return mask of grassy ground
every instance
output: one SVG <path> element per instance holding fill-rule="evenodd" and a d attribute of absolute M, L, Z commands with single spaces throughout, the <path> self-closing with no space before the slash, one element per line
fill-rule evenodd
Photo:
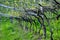
<path fill-rule="evenodd" d="M 42 37 L 42 40 L 44 40 L 44 38 L 43 38 L 43 30 L 41 28 L 40 35 L 39 34 L 35 34 L 36 31 L 36 27 L 38 27 L 37 30 L 39 30 L 40 27 L 39 22 L 36 20 L 36 25 L 33 22 L 32 25 L 29 22 L 21 21 L 21 22 L 18 21 L 17 20 L 13 19 L 13 22 L 11 22 L 11 20 L 9 18 L 5 18 L 5 17 L 0 17 L 0 40 L 40 40 L 40 37 Z M 46 31 L 48 32 L 46 34 L 47 36 L 46 36 L 47 37 L 46 40 L 50 40 L 50 27 L 53 30 L 53 38 L 54 40 L 60 40 L 60 20 L 52 20 L 50 21 L 50 26 L 46 26 L 47 29 Z M 10 9 L 7 9 L 8 8 L 0 7 L 0 12 L 9 14 L 9 15 L 18 16 L 22 15 L 19 11 L 14 11 Z M 10 2 L 6 1 L 4 3 L 3 0 L 0 0 L 0 2 L 1 4 L 4 4 L 9 6 L 14 6 L 15 5 L 15 7 L 19 8 L 21 6 L 21 7 L 25 5 L 21 5 L 19 4 L 20 1 L 17 1 L 17 0 L 13 1 L 11 0 Z M 32 32 L 30 32 L 30 25 L 31 25 L 32 29 L 34 29 L 34 33 L 33 30 L 32 30 Z M 30 2 L 28 2 L 28 6 L 27 7 L 30 8 L 31 5 L 30 5 Z M 28 27 L 28 30 L 25 29 L 22 29 L 22 28 L 25 28 L 27 26 Z M 51 15 L 49 16 L 49 14 L 47 14 L 47 17 L 51 17 Z M 35 6 L 33 6 L 31 8 L 35 8 Z M 33 2 L 32 4 L 34 4 Z M 60 11 L 58 13 L 60 13 Z M 15 3 L 15 2 L 17 2 Z M 52 17 L 53 17 L 53 16 Z M 46 23 L 45 23 L 46 24 Z"/>

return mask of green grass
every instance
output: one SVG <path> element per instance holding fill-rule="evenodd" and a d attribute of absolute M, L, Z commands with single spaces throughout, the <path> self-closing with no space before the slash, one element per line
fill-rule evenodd
<path fill-rule="evenodd" d="M 35 34 L 36 30 L 36 26 L 38 31 L 40 29 L 40 25 L 38 21 L 35 19 L 36 20 L 36 24 L 32 23 L 32 25 L 28 22 L 23 21 L 19 22 L 17 20 L 13 19 L 13 23 L 12 24 L 9 18 L 1 17 L 0 16 L 1 21 L 0 19 L 0 40 L 38 40 L 39 37 L 43 37 L 42 38 L 42 40 L 44 40 L 43 35 L 43 29 L 41 29 L 41 32 L 39 36 L 39 34 Z M 50 40 L 50 28 L 54 29 L 53 30 L 53 39 L 56 40 L 60 40 L 60 20 L 51 20 L 50 22 L 50 26 L 46 26 L 47 30 L 46 29 L 47 33 L 47 35 L 46 38 L 47 36 L 46 40 Z M 11 15 L 18 16 L 23 15 L 18 11 L 13 11 L 10 9 L 5 8 L 1 7 L 0 8 L 0 12 L 5 13 L 7 13 Z M 4 0 L 0 0 L 1 3 L 4 4 L 11 6 L 14 6 L 13 1 L 14 3 L 14 1 L 11 0 L 11 2 L 5 1 L 6 2 L 1 2 Z M 30 30 L 26 31 L 28 30 L 22 29 L 22 27 L 26 27 L 27 25 L 28 29 L 30 29 L 30 24 L 33 30 L 34 28 L 34 32 L 32 31 L 31 33 Z M 20 6 L 23 7 L 25 5 L 19 5 L 19 2 L 19 1 L 15 0 L 17 2 L 18 2 L 17 4 L 16 2 L 15 7 L 19 8 Z M 36 8 L 33 6 L 31 7 L 30 4 L 30 0 L 28 3 L 28 6 L 26 7 L 30 8 L 30 7 L 32 8 Z M 47 14 L 47 17 L 54 17 L 56 16 L 54 15 L 51 16 L 52 15 L 49 16 L 49 14 Z M 60 15 L 60 10 L 58 12 Z M 21 23 L 22 25 L 23 26 L 20 25 Z M 33 2 L 32 4 L 34 4 Z M 45 24 L 47 24 L 46 22 Z M 41 35 L 42 36 L 40 36 L 40 35 Z"/>
<path fill-rule="evenodd" d="M 37 40 L 40 37 L 39 34 L 37 34 L 35 35 L 35 33 L 33 33 L 33 31 L 31 32 L 30 31 L 26 31 L 26 30 L 22 29 L 20 25 L 20 22 L 17 21 L 17 20 L 14 19 L 13 21 L 13 23 L 11 23 L 10 19 L 4 17 L 2 17 L 1 21 L 0 21 L 0 40 Z M 59 40 L 60 39 L 60 20 L 53 20 L 50 22 L 50 26 L 46 26 L 47 29 L 46 31 L 47 31 L 47 37 L 46 40 L 50 40 L 50 28 L 52 28 L 53 29 L 53 38 L 54 38 L 54 40 Z M 37 22 L 36 26 L 34 25 L 31 26 L 33 28 L 34 27 L 34 30 L 36 32 L 36 30 L 35 27 L 37 26 L 39 30 L 39 25 L 37 25 L 37 24 L 40 24 Z M 27 25 L 29 29 L 30 26 L 29 22 L 22 22 L 23 23 L 23 27 L 24 27 L 24 24 L 26 26 L 26 23 L 27 23 L 28 25 Z M 41 29 L 41 34 L 40 35 L 43 35 L 43 30 Z M 42 36 L 43 37 L 43 36 Z M 43 39 L 42 40 L 43 40 Z"/>

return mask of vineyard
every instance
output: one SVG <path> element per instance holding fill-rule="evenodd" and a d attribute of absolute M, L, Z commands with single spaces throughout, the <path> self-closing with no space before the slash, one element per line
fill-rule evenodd
<path fill-rule="evenodd" d="M 60 1 L 58 0 L 0 0 L 0 40 L 60 40 Z"/>

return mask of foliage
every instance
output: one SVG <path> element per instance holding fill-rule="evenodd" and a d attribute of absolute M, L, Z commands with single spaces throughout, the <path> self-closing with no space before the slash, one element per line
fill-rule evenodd
<path fill-rule="evenodd" d="M 39 34 L 35 34 L 36 31 L 36 26 L 38 30 L 40 29 L 40 25 L 39 22 L 36 20 L 36 25 L 33 22 L 32 25 L 29 22 L 21 21 L 21 22 L 17 21 L 17 20 L 13 19 L 13 22 L 11 22 L 11 20 L 9 18 L 5 18 L 5 17 L 0 17 L 0 40 L 38 40 L 38 38 L 42 36 L 42 40 L 44 40 L 44 38 L 43 38 L 43 30 L 41 29 L 41 31 L 40 32 L 42 33 L 39 35 Z M 0 2 L 1 4 L 4 4 L 12 7 L 15 7 L 19 9 L 19 7 L 35 8 L 36 7 L 36 5 L 32 5 L 32 4 L 36 4 L 36 2 L 33 1 L 30 1 L 30 0 L 0 0 Z M 53 20 L 50 22 L 50 26 L 46 26 L 47 29 L 47 37 L 46 40 L 50 40 L 50 28 L 52 28 L 53 29 L 53 38 L 54 40 L 60 40 L 60 20 Z M 4 8 L 4 7 L 0 7 L 0 12 L 2 12 L 2 13 L 7 13 L 11 15 L 18 16 L 20 15 L 20 12 L 19 11 L 15 11 L 10 9 Z M 26 30 L 21 28 L 20 23 L 22 23 L 24 28 L 25 27 L 27 23 L 28 29 L 30 29 L 30 24 L 33 30 L 34 29 L 34 32 L 32 31 L 31 33 L 30 30 L 27 31 Z M 60 13 L 60 11 L 58 11 Z M 49 15 L 48 13 L 47 15 Z M 42 35 L 40 36 L 40 35 Z M 51 17 L 51 16 L 50 16 Z M 45 24 L 46 24 L 46 23 Z"/>

